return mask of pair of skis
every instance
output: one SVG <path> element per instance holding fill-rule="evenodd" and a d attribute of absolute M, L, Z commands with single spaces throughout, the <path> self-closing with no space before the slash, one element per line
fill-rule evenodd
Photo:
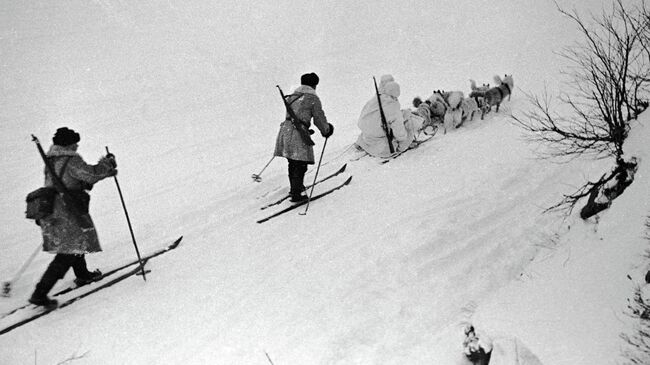
<path fill-rule="evenodd" d="M 431 126 L 432 130 L 429 132 L 422 130 L 417 136 L 423 135 L 425 137 L 418 137 L 413 141 L 411 146 L 407 149 L 402 151 L 394 152 L 390 155 L 386 157 L 378 157 L 379 161 L 379 164 L 384 164 L 400 156 L 406 152 L 411 150 L 416 149 L 422 144 L 432 139 L 436 134 L 438 130 L 438 126 Z M 349 161 L 352 162 L 358 161 L 366 157 L 371 155 L 362 149 L 358 149 L 358 155 L 351 157 Z"/>
<path fill-rule="evenodd" d="M 0 335 L 4 334 L 10 331 L 52 312 L 59 308 L 68 306 L 81 299 L 99 291 L 112 286 L 132 276 L 137 275 L 142 273 L 142 268 L 149 260 L 177 248 L 183 237 L 181 236 L 171 244 L 148 255 L 141 258 L 141 261 L 137 260 L 131 261 L 103 273 L 101 277 L 97 280 L 80 285 L 72 285 L 56 292 L 51 296 L 59 297 L 65 294 L 75 291 L 80 288 L 92 284 L 96 284 L 89 290 L 66 299 L 54 307 L 46 307 L 29 304 L 24 305 L 17 308 L 0 316 Z M 122 271 L 132 266 L 136 266 L 135 267 L 123 272 Z M 142 261 L 142 267 L 139 265 Z M 113 276 L 118 273 L 119 275 Z"/>
<path fill-rule="evenodd" d="M 428 135 L 423 139 L 414 141 L 412 146 L 408 148 L 405 150 L 397 152 L 388 157 L 380 159 L 380 164 L 385 164 L 397 158 L 407 152 L 416 149 L 423 144 L 432 139 L 435 136 L 435 132 L 434 134 Z"/>
<path fill-rule="evenodd" d="M 314 201 L 330 194 L 335 191 L 340 189 L 350 184 L 353 176 L 349 176 L 344 182 L 318 194 L 319 195 L 312 196 L 310 200 L 301 201 L 293 204 L 264 218 L 257 220 L 257 223 L 263 223 L 267 221 L 306 204 L 309 201 Z M 347 164 L 344 164 L 343 166 L 333 173 L 318 180 L 312 185 L 306 186 L 306 189 L 312 188 L 312 186 L 317 185 L 323 182 L 331 179 L 341 174 L 346 170 Z M 263 206 L 259 209 L 265 210 L 271 207 L 276 206 L 282 203 L 291 196 L 287 194 L 279 199 Z"/>
<path fill-rule="evenodd" d="M 310 189 L 313 186 L 328 180 L 344 172 L 346 172 L 345 171 L 347 167 L 347 163 L 343 165 L 343 166 L 333 173 L 316 181 L 315 184 L 311 184 L 305 187 L 306 190 Z M 290 197 L 290 194 L 287 194 L 277 200 L 272 202 L 265 205 L 260 208 L 262 210 L 268 209 L 269 208 L 280 204 Z"/>
<path fill-rule="evenodd" d="M 415 142 L 414 146 L 406 150 L 395 153 L 389 157 L 380 160 L 380 164 L 385 164 L 400 156 L 406 152 L 417 148 L 424 143 L 430 140 L 435 136 L 435 131 L 434 133 L 426 135 L 425 138 Z M 261 219 L 257 220 L 257 223 L 263 223 L 285 213 L 307 204 L 307 200 L 301 202 L 295 203 L 273 214 Z M 328 190 L 322 192 L 315 196 L 311 197 L 310 201 L 317 200 L 332 193 L 333 192 L 342 188 L 347 185 L 349 185 L 353 177 L 351 176 L 340 184 Z M 347 167 L 347 163 L 340 168 L 338 170 L 327 176 L 318 180 L 312 185 L 307 186 L 306 190 L 313 186 L 333 178 L 339 175 L 345 171 Z M 282 203 L 291 196 L 288 194 L 280 198 L 261 207 L 262 211 Z"/>

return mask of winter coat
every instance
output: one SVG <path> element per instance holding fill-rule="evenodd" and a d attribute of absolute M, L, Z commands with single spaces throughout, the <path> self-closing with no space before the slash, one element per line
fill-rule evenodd
<path fill-rule="evenodd" d="M 390 155 L 390 151 L 386 134 L 382 126 L 382 124 L 377 97 L 373 96 L 365 105 L 359 117 L 358 123 L 361 133 L 355 143 L 371 155 L 379 157 L 386 157 Z M 395 152 L 406 150 L 412 141 L 404 125 L 405 121 L 398 99 L 399 93 L 399 85 L 394 82 L 388 82 L 383 88 L 383 92 L 380 92 L 380 97 L 388 128 L 393 131 L 393 144 Z"/>
<path fill-rule="evenodd" d="M 61 194 L 56 194 L 54 204 L 54 212 L 45 218 L 39 220 L 39 224 L 42 230 L 44 251 L 53 253 L 76 254 L 99 252 L 101 249 L 95 228 L 89 215 L 85 215 L 90 225 L 82 227 L 72 210 L 64 201 Z M 109 159 L 103 158 L 95 165 L 88 165 L 77 152 L 66 147 L 53 145 L 47 154 L 53 168 L 68 191 L 75 193 L 91 189 L 93 185 L 98 181 L 115 174 L 115 170 Z M 55 186 L 53 180 L 46 167 L 45 172 L 45 186 Z M 67 159 L 65 170 L 60 174 Z"/>
<path fill-rule="evenodd" d="M 315 126 L 320 130 L 322 135 L 326 135 L 330 133 L 330 127 L 322 108 L 321 102 L 314 89 L 310 86 L 302 85 L 297 88 L 293 94 L 286 96 L 287 100 L 298 119 L 305 124 L 309 129 L 312 118 Z M 299 132 L 295 127 L 290 119 L 288 112 L 286 118 L 281 124 L 276 140 L 274 155 L 300 161 L 305 161 L 310 164 L 314 164 L 314 154 L 313 147 L 305 143 Z"/>

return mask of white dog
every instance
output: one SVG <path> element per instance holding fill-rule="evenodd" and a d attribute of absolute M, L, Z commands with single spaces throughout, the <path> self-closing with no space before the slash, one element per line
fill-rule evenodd
<path fill-rule="evenodd" d="M 443 93 L 447 108 L 444 118 L 444 122 L 445 130 L 452 128 L 457 128 L 461 125 L 463 121 L 462 117 L 463 113 L 462 106 L 462 102 L 464 99 L 464 94 L 460 91 L 452 91 Z"/>
<path fill-rule="evenodd" d="M 431 104 L 435 104 L 436 102 L 440 102 L 444 104 L 446 104 L 446 102 L 443 91 L 437 90 L 428 98 L 428 100 Z"/>
<path fill-rule="evenodd" d="M 444 116 L 444 123 L 445 133 L 448 129 L 455 128 L 459 128 L 463 121 L 462 118 L 462 111 L 461 107 L 456 109 L 448 109 Z"/>
<path fill-rule="evenodd" d="M 461 103 L 462 116 L 462 120 L 464 121 L 468 119 L 472 122 L 474 114 L 478 112 L 479 111 L 479 107 L 478 103 L 476 99 L 471 97 L 467 97 L 469 98 L 464 98 Z"/>
<path fill-rule="evenodd" d="M 464 96 L 463 92 L 459 91 L 452 91 L 444 93 L 445 99 L 450 109 L 455 109 L 459 108 L 464 97 Z"/>

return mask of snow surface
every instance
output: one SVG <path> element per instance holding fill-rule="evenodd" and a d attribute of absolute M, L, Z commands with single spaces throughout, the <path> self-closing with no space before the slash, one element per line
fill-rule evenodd
<path fill-rule="evenodd" d="M 546 364 L 611 364 L 620 362 L 621 333 L 633 327 L 624 313 L 627 299 L 643 277 L 649 193 L 647 112 L 634 125 L 625 152 L 641 158 L 636 180 L 596 222 L 541 212 L 587 179 L 599 177 L 611 168 L 611 161 L 574 161 L 566 165 L 540 160 L 507 115 L 529 108 L 523 93 L 560 89 L 562 60 L 554 53 L 580 35 L 550 1 L 362 2 L 330 1 L 138 1 L 4 1 L 0 10 L 0 126 L 1 177 L 0 280 L 10 280 L 40 242 L 40 230 L 23 217 L 25 195 L 42 183 L 42 162 L 29 138 L 32 132 L 47 146 L 55 129 L 65 125 L 81 132 L 80 152 L 89 163 L 98 160 L 107 145 L 117 156 L 120 182 L 141 252 L 151 252 L 184 235 L 180 248 L 151 261 L 146 283 L 136 276 L 48 315 L 0 337 L 0 364 L 56 364 L 76 355 L 75 364 L 268 364 L 267 353 L 275 364 L 456 364 L 461 360 L 462 326 L 468 320 L 493 337 L 518 337 Z M 327 144 L 321 175 L 335 170 L 349 158 L 348 149 L 357 136 L 356 117 L 373 92 L 372 77 L 391 72 L 402 87 L 401 105 L 408 108 L 414 96 L 428 97 L 433 89 L 469 91 L 469 79 L 490 83 L 494 74 L 514 73 L 515 95 L 485 121 L 473 120 L 384 166 L 369 158 L 349 163 L 345 176 L 354 175 L 351 185 L 311 205 L 306 217 L 293 212 L 260 225 L 254 222 L 272 210 L 260 211 L 259 206 L 287 191 L 286 161 L 275 159 L 256 184 L 250 179 L 271 157 L 275 136 L 284 113 L 275 84 L 287 91 L 298 84 L 300 74 L 313 71 L 321 76 L 318 92 L 336 132 Z M 105 252 L 88 256 L 89 266 L 105 269 L 135 256 L 115 185 L 109 178 L 93 188 L 91 209 Z M 1 314 L 25 302 L 52 256 L 41 252 L 15 284 L 10 298 L 0 298 Z M 561 6 L 599 12 L 608 1 L 560 1 Z M 58 286 L 72 282 L 71 272 Z M 324 141 L 317 136 L 317 152 Z"/>

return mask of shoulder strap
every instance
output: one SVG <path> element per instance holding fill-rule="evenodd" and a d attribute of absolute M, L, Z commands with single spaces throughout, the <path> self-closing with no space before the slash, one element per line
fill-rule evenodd
<path fill-rule="evenodd" d="M 65 190 L 60 192 L 65 192 L 66 188 L 61 179 L 63 175 L 72 156 L 68 156 L 62 166 L 58 175 L 53 171 L 49 171 L 54 173 L 52 177 L 53 181 L 55 182 L 55 186 L 60 186 Z M 51 157 L 47 158 L 51 160 Z"/>
<path fill-rule="evenodd" d="M 288 103 L 288 107 L 289 107 L 294 103 L 300 99 L 304 94 L 299 93 L 295 93 L 295 94 L 286 95 L 287 99 L 292 99 L 290 98 L 295 97 L 289 102 Z M 300 123 L 307 125 L 307 123 L 295 116 L 295 120 Z M 295 110 L 293 114 L 295 115 Z"/>
<path fill-rule="evenodd" d="M 287 95 L 287 98 L 295 97 L 290 103 L 289 101 L 289 105 L 291 105 L 301 97 L 304 95 L 299 93 L 295 93 L 293 94 Z"/>

